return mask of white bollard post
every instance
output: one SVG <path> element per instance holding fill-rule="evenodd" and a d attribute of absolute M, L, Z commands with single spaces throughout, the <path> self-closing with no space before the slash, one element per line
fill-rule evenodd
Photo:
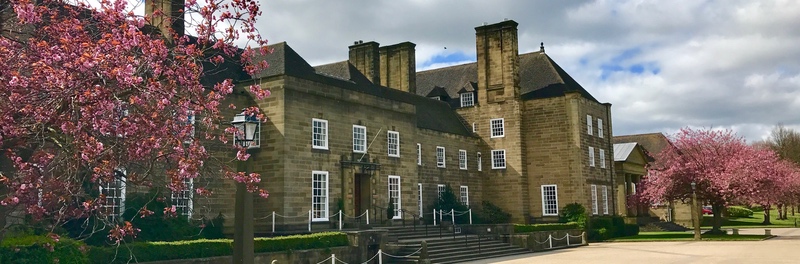
<path fill-rule="evenodd" d="M 370 216 L 368 208 L 366 211 L 366 224 L 369 225 L 370 223 L 370 219 L 369 221 Z"/>
<path fill-rule="evenodd" d="M 471 226 L 473 222 L 472 221 L 472 213 L 471 209 L 467 210 L 469 211 L 469 223 Z"/>
<path fill-rule="evenodd" d="M 550 234 L 548 238 L 549 244 L 549 248 L 553 249 L 551 248 L 553 248 L 552 243 L 552 234 Z"/>
<path fill-rule="evenodd" d="M 436 209 L 433 209 L 433 215 L 432 213 L 433 222 L 433 226 L 436 226 L 437 225 L 436 218 Z"/>
<path fill-rule="evenodd" d="M 439 210 L 439 221 L 441 224 L 442 220 L 442 210 Z"/>
<path fill-rule="evenodd" d="M 308 212 L 308 231 L 311 232 L 311 228 L 312 216 L 312 212 L 310 209 Z"/>
<path fill-rule="evenodd" d="M 568 232 L 566 236 L 567 246 L 570 246 L 570 235 Z"/>
<path fill-rule="evenodd" d="M 341 232 L 342 228 L 342 212 L 343 211 L 339 210 L 339 229 Z"/>
<path fill-rule="evenodd" d="M 272 214 L 272 233 L 276 232 L 275 231 L 275 211 L 273 211 Z"/>
<path fill-rule="evenodd" d="M 331 259 L 331 264 L 336 264 L 336 261 L 335 263 L 336 259 L 335 254 L 332 254 Z"/>
<path fill-rule="evenodd" d="M 454 215 L 454 209 L 451 209 L 451 223 L 454 227 L 455 226 Z"/>
<path fill-rule="evenodd" d="M 586 245 L 587 244 L 586 241 L 586 233 L 584 232 L 582 232 L 581 236 L 582 240 L 582 242 L 581 240 L 582 245 Z"/>
<path fill-rule="evenodd" d="M 384 263 L 382 261 L 382 251 L 380 248 L 378 251 L 378 263 L 380 264 Z"/>

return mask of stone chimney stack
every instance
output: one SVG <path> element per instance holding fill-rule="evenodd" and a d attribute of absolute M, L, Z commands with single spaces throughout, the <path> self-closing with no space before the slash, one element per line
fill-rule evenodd
<path fill-rule="evenodd" d="M 349 62 L 353 65 L 373 83 L 378 85 L 380 82 L 380 77 L 378 65 L 379 65 L 379 52 L 378 54 L 379 43 L 372 41 L 366 43 L 360 40 L 355 42 L 352 46 L 349 46 Z"/>
<path fill-rule="evenodd" d="M 403 42 L 398 44 L 382 47 L 380 49 L 380 73 L 381 85 L 391 88 L 411 93 L 416 95 L 416 78 L 415 55 L 415 44 L 410 42 Z"/>
<path fill-rule="evenodd" d="M 171 31 L 180 36 L 185 34 L 185 23 L 184 16 L 185 0 L 145 0 L 145 14 L 151 17 L 151 25 L 158 27 L 164 37 L 171 42 L 173 38 Z M 164 15 L 155 16 L 153 15 L 158 9 Z"/>
<path fill-rule="evenodd" d="M 517 29 L 518 23 L 512 20 L 507 20 L 494 24 L 480 26 L 475 28 L 476 34 L 476 44 L 478 75 L 478 99 L 479 103 L 497 103 L 518 98 L 519 94 L 518 53 L 518 36 Z"/>

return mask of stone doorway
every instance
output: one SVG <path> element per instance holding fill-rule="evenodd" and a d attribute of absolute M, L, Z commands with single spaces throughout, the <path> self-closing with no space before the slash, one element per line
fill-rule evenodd
<path fill-rule="evenodd" d="M 366 210 L 371 208 L 371 187 L 370 174 L 356 173 L 354 179 L 354 203 L 355 215 L 359 215 L 363 214 Z"/>

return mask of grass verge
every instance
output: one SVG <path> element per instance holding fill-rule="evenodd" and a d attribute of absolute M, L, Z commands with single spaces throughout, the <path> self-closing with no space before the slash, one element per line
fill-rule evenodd
<path fill-rule="evenodd" d="M 616 242 L 642 242 L 665 241 L 693 241 L 693 233 L 675 232 L 640 232 L 640 234 L 634 236 L 622 237 L 610 239 L 607 241 Z M 701 238 L 704 241 L 758 241 L 770 237 L 765 235 L 702 235 Z"/>

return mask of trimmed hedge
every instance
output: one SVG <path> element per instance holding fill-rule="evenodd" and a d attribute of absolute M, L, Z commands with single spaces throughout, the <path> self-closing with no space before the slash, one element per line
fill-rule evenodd
<path fill-rule="evenodd" d="M 627 227 L 622 216 L 598 216 L 590 218 L 588 234 L 589 241 L 602 241 L 610 238 L 626 236 L 626 229 L 631 229 L 634 227 Z M 633 229 L 627 232 L 633 232 Z M 638 233 L 638 227 L 636 232 Z"/>
<path fill-rule="evenodd" d="M 574 222 L 568 223 L 560 223 L 538 224 L 533 224 L 529 225 L 517 224 L 514 225 L 514 233 L 521 233 L 543 231 L 563 230 L 576 229 L 581 229 L 579 224 Z"/>
<path fill-rule="evenodd" d="M 747 218 L 752 217 L 753 213 L 753 211 L 744 207 L 740 206 L 731 206 L 727 208 L 727 214 L 729 218 Z"/>
<path fill-rule="evenodd" d="M 92 263 L 127 263 L 131 258 L 139 262 L 181 259 L 201 258 L 232 255 L 233 241 L 229 239 L 201 239 L 199 240 L 168 242 L 142 242 L 129 244 L 130 251 L 124 247 L 93 247 L 90 252 Z M 343 233 L 328 232 L 305 235 L 299 235 L 269 238 L 255 238 L 254 249 L 256 253 L 325 248 L 344 246 L 348 244 L 347 236 Z"/>
<path fill-rule="evenodd" d="M 640 227 L 636 224 L 626 224 L 625 223 L 624 228 L 623 236 L 633 236 L 638 235 L 640 231 Z"/>
<path fill-rule="evenodd" d="M 52 238 L 48 236 L 36 235 L 26 235 L 15 237 L 7 237 L 0 241 L 0 263 L 88 263 L 89 259 L 85 252 L 87 249 L 84 243 L 64 237 L 60 238 L 57 242 Z"/>

